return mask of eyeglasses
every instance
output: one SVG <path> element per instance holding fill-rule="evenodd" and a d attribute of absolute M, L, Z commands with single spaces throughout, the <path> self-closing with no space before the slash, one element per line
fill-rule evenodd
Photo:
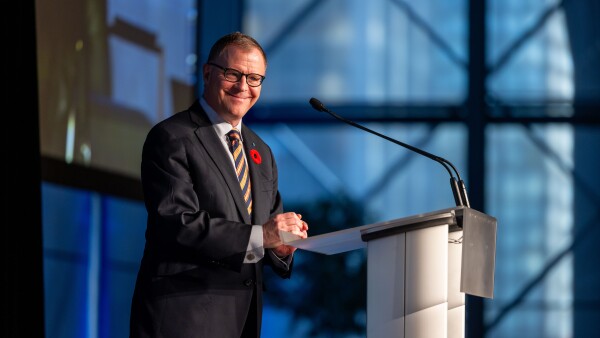
<path fill-rule="evenodd" d="M 233 82 L 239 82 L 242 76 L 245 76 L 247 84 L 252 87 L 256 87 L 260 86 L 265 78 L 265 76 L 259 74 L 253 73 L 247 74 L 243 73 L 238 70 L 231 68 L 226 68 L 211 62 L 206 63 L 213 66 L 214 66 L 223 70 L 224 77 L 226 81 Z"/>

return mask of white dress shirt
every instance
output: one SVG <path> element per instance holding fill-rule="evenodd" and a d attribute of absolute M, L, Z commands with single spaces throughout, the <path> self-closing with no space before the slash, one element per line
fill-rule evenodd
<path fill-rule="evenodd" d="M 203 108 L 211 122 L 214 129 L 231 161 L 232 167 L 235 171 L 235 162 L 228 145 L 227 137 L 227 133 L 231 131 L 234 126 L 227 122 L 212 109 L 202 96 L 200 100 L 201 107 Z M 252 225 L 251 235 L 246 252 L 244 263 L 255 263 L 261 260 L 264 256 L 263 232 L 262 225 Z M 239 126 L 235 126 L 241 134 L 242 130 L 242 124 L 240 120 Z M 243 156 L 247 159 L 246 154 L 242 148 Z"/>

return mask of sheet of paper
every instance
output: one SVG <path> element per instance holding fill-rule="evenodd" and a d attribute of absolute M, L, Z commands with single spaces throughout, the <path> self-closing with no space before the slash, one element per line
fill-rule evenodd
<path fill-rule="evenodd" d="M 279 235 L 282 242 L 285 244 L 301 239 L 301 237 L 297 235 L 293 234 L 289 232 L 279 231 Z"/>

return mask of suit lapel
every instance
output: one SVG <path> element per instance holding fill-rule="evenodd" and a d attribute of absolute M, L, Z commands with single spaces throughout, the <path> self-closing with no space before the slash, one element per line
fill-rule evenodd
<path fill-rule="evenodd" d="M 242 131 L 244 142 L 244 149 L 246 156 L 249 169 L 252 186 L 252 197 L 253 209 L 252 216 L 253 224 L 261 224 L 267 221 L 263 215 L 268 217 L 269 213 L 267 201 L 269 201 L 268 197 L 261 195 L 264 193 L 262 188 L 263 184 L 260 172 L 260 165 L 253 161 L 251 151 L 256 149 L 257 140 L 254 138 L 254 134 L 250 132 L 245 132 L 249 129 L 245 124 Z"/>
<path fill-rule="evenodd" d="M 241 189 L 230 159 L 217 135 L 205 114 L 201 109 L 192 114 L 192 119 L 198 123 L 199 127 L 195 132 L 200 142 L 213 161 L 223 177 L 232 195 L 238 211 L 245 223 L 251 224 L 251 220 L 246 209 Z"/>

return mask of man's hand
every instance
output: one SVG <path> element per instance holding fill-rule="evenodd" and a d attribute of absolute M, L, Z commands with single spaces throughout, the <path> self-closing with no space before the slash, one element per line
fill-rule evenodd
<path fill-rule="evenodd" d="M 302 215 L 291 212 L 280 214 L 278 214 L 263 225 L 263 243 L 265 248 L 271 248 L 276 255 L 280 257 L 284 257 L 293 253 L 296 249 L 295 247 L 284 245 L 279 236 L 279 231 L 289 232 L 302 238 L 307 238 L 308 224 L 301 220 Z"/>

